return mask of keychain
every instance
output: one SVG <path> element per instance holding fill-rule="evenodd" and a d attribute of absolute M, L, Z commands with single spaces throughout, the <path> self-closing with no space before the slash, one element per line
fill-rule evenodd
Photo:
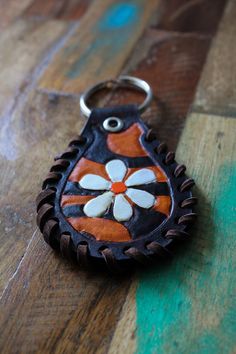
<path fill-rule="evenodd" d="M 95 85 L 82 95 L 80 101 L 81 110 L 87 121 L 81 135 L 71 141 L 67 150 L 54 160 L 55 162 L 43 183 L 42 191 L 37 198 L 37 223 L 47 243 L 53 248 L 59 248 L 64 256 L 77 259 L 81 265 L 106 263 L 110 268 L 119 269 L 136 261 L 143 263 L 157 256 L 163 256 L 170 253 L 176 241 L 190 238 L 187 229 L 196 217 L 193 207 L 197 200 L 190 191 L 194 184 L 193 179 L 185 177 L 185 165 L 176 164 L 174 152 L 168 152 L 165 144 L 158 141 L 151 130 L 147 128 L 140 116 L 150 104 L 153 92 L 147 82 L 131 76 L 121 76 L 116 80 L 109 80 Z M 124 105 L 90 110 L 87 103 L 90 97 L 99 90 L 115 86 L 127 87 L 143 91 L 146 95 L 145 101 L 139 106 L 133 105 Z"/>

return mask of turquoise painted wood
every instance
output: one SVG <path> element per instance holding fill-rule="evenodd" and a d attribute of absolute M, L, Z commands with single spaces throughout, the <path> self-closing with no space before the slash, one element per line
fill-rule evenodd
<path fill-rule="evenodd" d="M 236 345 L 235 335 L 236 331 L 236 239 L 235 235 L 236 217 L 236 144 L 235 140 L 236 120 L 222 117 L 211 117 L 194 115 L 184 133 L 178 155 L 190 163 L 190 171 L 197 183 L 197 189 L 196 193 L 199 198 L 199 218 L 194 230 L 192 239 L 169 265 L 166 264 L 150 273 L 144 272 L 140 273 L 136 297 L 137 305 L 137 354 L 170 354 L 174 353 L 193 354 L 206 354 L 211 353 L 218 354 L 235 353 Z M 207 132 L 202 133 L 201 142 L 197 144 L 197 129 L 204 125 L 204 121 Z M 189 153 L 183 149 L 192 146 L 191 152 L 194 157 L 191 163 Z"/>
<path fill-rule="evenodd" d="M 103 57 L 103 51 L 106 55 L 100 63 L 100 67 L 96 67 L 97 73 L 98 73 L 104 70 L 104 65 L 109 65 L 112 63 L 114 56 L 120 55 L 120 54 L 127 45 L 127 34 L 128 32 L 130 37 L 136 33 L 140 22 L 142 18 L 143 6 L 145 5 L 140 1 L 132 1 L 134 2 L 126 3 L 114 4 L 105 11 L 91 30 L 94 37 L 93 41 L 91 41 L 82 55 L 71 65 L 65 75 L 70 79 L 78 78 L 84 70 L 88 70 L 88 63 L 94 61 L 94 57 L 99 61 L 99 57 Z"/>

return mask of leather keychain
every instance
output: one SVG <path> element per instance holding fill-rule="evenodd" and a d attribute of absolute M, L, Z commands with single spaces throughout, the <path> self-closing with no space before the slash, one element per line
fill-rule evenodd
<path fill-rule="evenodd" d="M 196 217 L 193 208 L 196 200 L 190 191 L 194 184 L 193 179 L 185 177 L 185 165 L 176 164 L 174 152 L 168 152 L 165 144 L 159 142 L 139 116 L 150 104 L 152 97 L 152 91 L 148 83 L 140 79 L 128 76 L 122 76 L 115 80 L 110 80 L 97 84 L 81 96 L 80 104 L 83 115 L 88 118 L 81 135 L 71 141 L 67 150 L 54 160 L 55 162 L 43 183 L 42 191 L 37 198 L 37 222 L 46 242 L 53 248 L 60 248 L 64 256 L 76 258 L 81 265 L 98 264 L 105 261 L 110 268 L 119 269 L 136 261 L 143 263 L 157 256 L 169 254 L 175 241 L 189 238 L 187 230 Z M 92 94 L 103 88 L 110 88 L 114 85 L 126 86 L 146 92 L 146 98 L 142 105 L 124 105 L 90 110 L 87 103 Z"/>

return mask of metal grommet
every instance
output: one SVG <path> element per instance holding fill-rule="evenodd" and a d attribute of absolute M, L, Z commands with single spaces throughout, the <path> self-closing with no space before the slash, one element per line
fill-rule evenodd
<path fill-rule="evenodd" d="M 105 119 L 103 123 L 103 128 L 107 131 L 113 132 L 117 132 L 121 130 L 122 129 L 124 124 L 122 120 L 120 118 L 114 117 L 110 117 L 106 119 Z"/>
<path fill-rule="evenodd" d="M 112 80 L 108 80 L 101 82 L 90 88 L 81 95 L 80 102 L 80 106 L 82 114 L 86 117 L 89 117 L 91 113 L 91 109 L 88 107 L 87 103 L 89 99 L 93 94 L 102 89 L 106 88 L 110 89 L 120 87 L 127 87 L 137 89 L 146 93 L 146 97 L 143 103 L 137 107 L 140 113 L 143 113 L 149 105 L 151 101 L 153 96 L 151 88 L 147 82 L 141 79 L 135 77 L 129 76 L 121 76 L 116 79 Z"/>

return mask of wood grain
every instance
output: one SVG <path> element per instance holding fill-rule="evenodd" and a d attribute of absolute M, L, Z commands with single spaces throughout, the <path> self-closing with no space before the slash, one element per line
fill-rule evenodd
<path fill-rule="evenodd" d="M 235 117 L 236 113 L 236 88 L 235 84 L 236 80 L 235 60 L 236 54 L 236 46 L 235 42 L 236 30 L 236 26 L 233 25 L 236 14 L 236 4 L 234 1 L 230 1 L 226 9 L 223 20 L 221 22 L 218 36 L 215 38 L 215 42 L 208 57 L 207 64 L 202 75 L 202 79 L 199 88 L 194 105 L 195 111 L 206 113 L 213 113 L 223 115 L 230 115 Z"/>
<path fill-rule="evenodd" d="M 108 354 L 129 353 L 135 353 L 136 349 L 136 329 L 137 331 L 136 322 L 136 301 L 137 279 L 134 277 L 132 277 L 132 284 L 130 288 L 127 296 L 123 305 L 122 310 L 118 324 L 116 326 L 109 348 Z"/>
<path fill-rule="evenodd" d="M 39 88 L 48 92 L 59 92 L 62 94 L 77 94 L 94 83 L 94 77 L 98 81 L 117 76 L 121 69 L 124 63 L 153 13 L 158 7 L 159 1 L 146 2 L 143 0 L 132 1 L 120 4 L 118 1 L 110 0 L 101 1 L 99 0 L 92 4 L 89 10 L 83 18 L 78 29 L 66 44 L 57 54 L 54 59 L 48 67 L 39 84 Z M 129 32 L 129 38 L 126 37 Z"/>
<path fill-rule="evenodd" d="M 67 28 L 66 23 L 55 21 L 42 21 L 37 23 L 33 21 L 18 20 L 3 32 L 0 39 L 0 63 L 1 67 L 0 78 L 1 82 L 0 91 L 0 114 L 5 115 L 12 109 L 18 96 L 23 92 L 25 88 L 32 78 L 33 70 L 43 56 L 58 38 L 63 35 Z"/>
<path fill-rule="evenodd" d="M 35 147 L 41 140 L 40 129 L 36 130 L 39 125 L 44 126 L 45 122 L 42 117 L 42 106 L 38 117 L 34 116 L 35 109 L 34 104 L 27 116 L 22 110 L 31 87 L 37 77 L 38 71 L 34 72 L 34 68 L 41 59 L 45 51 L 57 38 L 63 34 L 67 27 L 64 23 L 50 21 L 35 25 L 30 22 L 20 21 L 7 30 L 0 40 L 1 53 L 0 61 L 2 69 L 0 74 L 1 80 L 0 94 L 1 125 L 0 129 L 1 169 L 1 205 L 0 212 L 1 216 L 0 233 L 1 245 L 0 254 L 1 258 L 0 265 L 1 273 L 0 290 L 4 288 L 8 279 L 15 271 L 24 253 L 25 248 L 34 231 L 32 227 L 34 218 L 34 203 L 33 190 L 38 184 L 37 179 L 33 178 L 34 170 L 38 171 L 41 163 L 35 164 L 35 159 L 40 159 L 40 153 Z M 50 31 L 46 41 L 44 34 Z M 21 60 L 15 60 L 18 55 Z M 34 147 L 30 154 L 28 150 Z M 41 119 L 37 120 L 41 114 Z M 39 46 L 42 41 L 45 42 Z"/>
<path fill-rule="evenodd" d="M 23 0 L 19 1 L 15 0 L 1 0 L 0 3 L 1 12 L 0 13 L 0 29 L 2 30 L 12 23 L 19 16 L 20 16 L 29 5 L 32 1 L 33 0 Z"/>
<path fill-rule="evenodd" d="M 91 0 L 60 0 L 54 1 L 56 0 L 49 0 L 45 1 L 39 0 L 34 0 L 27 8 L 23 15 L 28 17 L 47 18 L 54 18 L 73 21 L 81 18 L 86 12 L 90 5 Z"/>
<path fill-rule="evenodd" d="M 94 353 L 97 347 L 99 353 L 105 353 L 123 303 L 123 299 L 129 287 L 129 278 L 115 279 L 108 275 L 78 271 L 78 266 L 64 261 L 48 247 L 37 232 L 33 236 L 18 270 L 3 295 L 1 301 L 1 305 L 5 312 L 1 317 L 2 330 L 0 347 L 3 353 L 14 353 L 16 348 L 22 353 L 48 353 L 52 351 L 56 353 L 72 352 L 81 353 Z M 7 313 L 12 315 L 6 317 Z"/>
<path fill-rule="evenodd" d="M 156 27 L 159 29 L 171 31 L 176 31 L 186 33 L 196 33 L 209 35 L 213 35 L 216 31 L 226 3 L 226 0 L 214 0 L 214 6 L 212 6 L 212 3 L 207 0 L 194 0 L 190 1 L 180 0 L 168 0 L 163 3 L 162 14 L 161 18 Z"/>

